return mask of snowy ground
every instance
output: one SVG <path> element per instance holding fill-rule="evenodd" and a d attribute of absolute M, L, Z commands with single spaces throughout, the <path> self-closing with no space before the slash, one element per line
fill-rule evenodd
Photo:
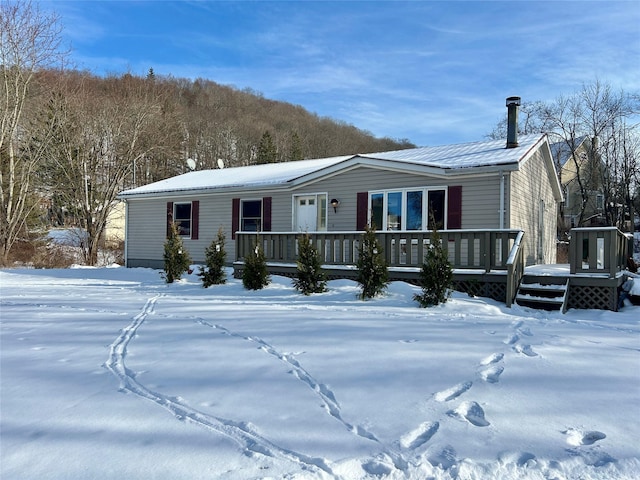
<path fill-rule="evenodd" d="M 421 310 L 411 298 L 417 288 L 393 282 L 386 297 L 366 302 L 356 300 L 357 285 L 349 281 L 330 281 L 328 293 L 305 298 L 293 290 L 289 280 L 277 277 L 265 291 L 246 292 L 238 281 L 203 290 L 194 274 L 178 284 L 164 285 L 158 272 L 150 269 L 80 268 L 64 270 L 0 270 L 1 304 L 1 358 L 0 477 L 4 479 L 353 479 L 376 478 L 401 479 L 640 479 L 640 307 L 626 306 L 621 313 L 571 310 L 565 315 L 529 310 L 457 294 L 445 306 Z"/>

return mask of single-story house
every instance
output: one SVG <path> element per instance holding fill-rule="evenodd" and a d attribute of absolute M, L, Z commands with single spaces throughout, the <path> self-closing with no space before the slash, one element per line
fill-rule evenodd
<path fill-rule="evenodd" d="M 511 121 L 508 141 L 496 140 L 290 162 L 189 172 L 178 176 L 122 192 L 118 197 L 126 202 L 126 228 L 125 257 L 127 267 L 163 268 L 163 247 L 167 234 L 167 226 L 172 221 L 177 223 L 185 245 L 195 263 L 204 263 L 206 249 L 222 227 L 227 237 L 226 249 L 230 263 L 235 259 L 236 232 L 361 232 L 369 222 L 379 231 L 427 231 L 435 226 L 438 230 L 519 229 L 525 232 L 522 246 L 525 265 L 554 263 L 556 256 L 557 207 L 562 195 L 546 133 L 517 137 L 515 124 Z"/>

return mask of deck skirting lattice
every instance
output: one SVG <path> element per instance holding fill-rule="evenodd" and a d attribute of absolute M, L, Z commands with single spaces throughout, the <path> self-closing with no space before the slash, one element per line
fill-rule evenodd
<path fill-rule="evenodd" d="M 583 309 L 590 309 L 611 310 L 615 311 L 617 308 L 617 287 L 590 285 L 572 285 L 569 290 L 568 308 Z"/>
<path fill-rule="evenodd" d="M 492 282 L 475 279 L 469 280 L 460 280 L 454 279 L 453 286 L 454 290 L 459 292 L 466 293 L 471 296 L 490 298 L 500 302 L 504 302 L 506 297 L 506 283 L 493 281 Z"/>

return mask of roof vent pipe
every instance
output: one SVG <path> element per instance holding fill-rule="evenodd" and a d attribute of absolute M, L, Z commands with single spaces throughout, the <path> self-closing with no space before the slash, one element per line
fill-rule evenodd
<path fill-rule="evenodd" d="M 518 146 L 518 141 L 517 137 L 518 133 L 518 108 L 521 103 L 521 97 L 508 97 L 506 100 L 506 105 L 508 109 L 507 126 L 507 141 L 506 148 L 514 148 Z"/>

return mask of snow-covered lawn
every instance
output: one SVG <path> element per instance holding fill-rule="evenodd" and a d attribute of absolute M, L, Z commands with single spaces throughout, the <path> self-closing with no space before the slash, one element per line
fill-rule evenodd
<path fill-rule="evenodd" d="M 78 268 L 63 270 L 0 270 L 1 306 L 1 362 L 0 477 L 4 479 L 353 479 L 376 478 L 403 479 L 640 479 L 640 307 L 625 307 L 621 313 L 571 310 L 565 315 L 525 309 L 457 294 L 444 306 L 421 310 L 411 297 L 418 289 L 403 283 L 392 283 L 385 297 L 365 302 L 357 300 L 358 285 L 349 281 L 331 281 L 328 293 L 307 297 L 297 294 L 288 279 L 276 277 L 267 289 L 249 293 L 233 278 L 225 285 L 203 290 L 195 274 L 174 285 L 163 284 L 158 271 L 148 269 Z"/>

